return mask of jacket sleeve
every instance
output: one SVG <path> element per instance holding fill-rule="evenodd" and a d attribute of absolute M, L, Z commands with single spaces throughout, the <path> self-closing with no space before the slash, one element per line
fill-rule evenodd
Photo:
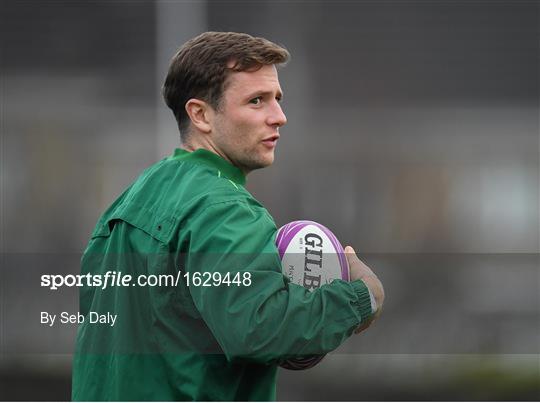
<path fill-rule="evenodd" d="M 340 280 L 336 280 L 311 292 L 302 287 L 292 283 L 281 273 L 281 263 L 275 243 L 276 227 L 265 209 L 242 201 L 231 201 L 213 204 L 192 220 L 190 227 L 190 248 L 184 269 L 192 275 L 196 272 L 207 273 L 220 272 L 222 279 L 226 274 L 232 280 L 236 277 L 241 284 L 199 285 L 190 284 L 189 288 L 194 304 L 229 360 L 237 358 L 246 358 L 260 362 L 268 362 L 298 356 L 327 353 L 335 349 L 349 337 L 357 326 L 368 319 L 371 314 L 371 305 L 369 292 L 365 284 L 359 280 L 350 283 Z"/>

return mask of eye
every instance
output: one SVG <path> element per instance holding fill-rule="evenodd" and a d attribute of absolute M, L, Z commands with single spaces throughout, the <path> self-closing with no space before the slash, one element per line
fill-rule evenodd
<path fill-rule="evenodd" d="M 262 97 L 259 96 L 259 97 L 254 98 L 249 101 L 249 103 L 256 105 L 260 104 L 262 101 Z"/>
<path fill-rule="evenodd" d="M 275 98 L 278 103 L 280 103 L 282 101 L 282 97 L 280 96 L 278 96 Z"/>

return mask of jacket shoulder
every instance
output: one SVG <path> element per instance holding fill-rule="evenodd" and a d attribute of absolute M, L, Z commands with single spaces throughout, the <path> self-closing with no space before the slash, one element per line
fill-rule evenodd
<path fill-rule="evenodd" d="M 98 222 L 91 237 L 108 236 L 115 220 L 121 220 L 144 231 L 161 242 L 169 243 L 181 225 L 211 207 L 226 204 L 240 208 L 247 208 L 255 210 L 270 217 L 266 210 L 244 187 L 222 176 L 218 175 L 218 171 L 206 166 L 168 159 L 164 159 L 145 170 L 111 206 L 107 209 Z"/>

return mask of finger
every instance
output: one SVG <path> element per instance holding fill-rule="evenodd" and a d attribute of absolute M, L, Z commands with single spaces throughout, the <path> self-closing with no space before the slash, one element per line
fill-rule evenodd
<path fill-rule="evenodd" d="M 359 259 L 356 254 L 355 250 L 350 246 L 346 246 L 344 250 L 345 253 L 349 264 L 351 264 L 354 262 L 359 261 Z"/>
<path fill-rule="evenodd" d="M 357 262 L 363 265 L 365 265 L 364 264 L 357 255 L 355 251 L 351 246 L 347 246 L 344 250 L 348 259 L 350 263 L 355 262 Z"/>

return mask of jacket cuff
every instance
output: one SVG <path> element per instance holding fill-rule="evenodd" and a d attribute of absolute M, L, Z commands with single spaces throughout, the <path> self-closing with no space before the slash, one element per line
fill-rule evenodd
<path fill-rule="evenodd" d="M 368 288 L 365 283 L 361 280 L 356 280 L 350 283 L 357 296 L 357 300 L 352 303 L 355 308 L 360 316 L 361 323 L 365 322 L 369 318 L 373 315 L 373 309 L 371 299 L 372 299 L 371 294 Z"/>

